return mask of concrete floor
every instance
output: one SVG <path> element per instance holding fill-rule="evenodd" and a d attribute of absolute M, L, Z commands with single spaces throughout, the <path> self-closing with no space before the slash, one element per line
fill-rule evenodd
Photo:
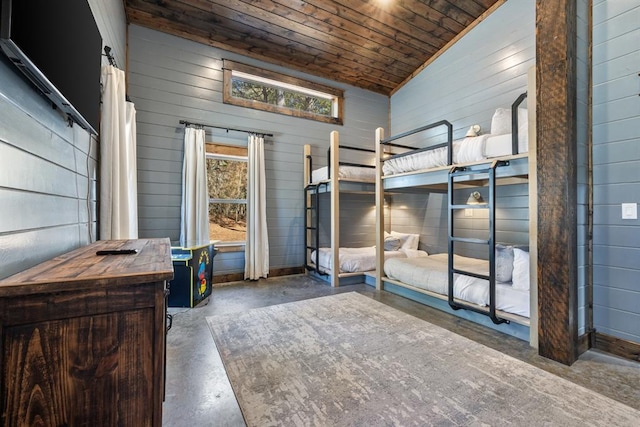
<path fill-rule="evenodd" d="M 582 355 L 578 361 L 569 367 L 541 357 L 527 343 L 401 297 L 362 284 L 333 288 L 323 282 L 304 276 L 289 276 L 259 280 L 255 282 L 239 282 L 220 287 L 215 287 L 210 298 L 194 308 L 169 308 L 173 316 L 173 326 L 167 337 L 167 378 L 163 425 L 172 427 L 189 426 L 246 426 L 230 385 L 205 318 L 212 315 L 239 312 L 250 309 L 323 296 L 343 292 L 356 291 L 402 311 L 435 324 L 588 388 L 640 410 L 640 363 L 625 360 L 597 351 L 589 351 Z"/>

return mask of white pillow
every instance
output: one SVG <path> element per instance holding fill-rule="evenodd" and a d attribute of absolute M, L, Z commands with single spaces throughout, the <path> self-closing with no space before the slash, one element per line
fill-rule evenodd
<path fill-rule="evenodd" d="M 391 231 L 391 236 L 394 236 L 400 238 L 402 242 L 401 248 L 404 249 L 417 250 L 419 245 L 419 234 L 414 234 L 402 233 Z"/>
<path fill-rule="evenodd" d="M 491 123 L 491 129 L 490 133 L 494 135 L 508 134 L 512 133 L 511 118 L 511 109 L 503 108 L 497 108 L 493 116 Z M 527 109 L 519 108 L 518 111 L 518 131 L 519 135 L 526 135 L 528 131 L 528 114 Z"/>
<path fill-rule="evenodd" d="M 403 242 L 402 241 L 399 237 L 395 236 L 387 236 L 384 240 L 384 251 L 396 251 L 400 249 Z"/>
<path fill-rule="evenodd" d="M 530 290 L 530 277 L 529 268 L 530 264 L 529 253 L 518 248 L 514 248 L 514 260 L 513 269 L 512 286 L 514 289 L 525 290 Z"/>
<path fill-rule="evenodd" d="M 514 259 L 513 247 L 501 244 L 495 244 L 495 275 L 496 281 L 505 283 L 512 282 Z"/>

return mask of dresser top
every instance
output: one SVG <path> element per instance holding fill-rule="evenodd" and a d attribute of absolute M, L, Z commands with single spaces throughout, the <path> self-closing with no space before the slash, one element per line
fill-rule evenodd
<path fill-rule="evenodd" d="M 161 239 L 144 239 L 99 241 L 59 256 L 0 281 L 0 297 L 47 292 L 55 292 L 78 289 L 89 286 L 94 288 L 127 285 L 142 283 L 159 282 L 172 279 L 173 271 L 169 238 Z M 132 250 L 136 253 L 105 255 L 98 255 L 97 251 L 118 251 L 121 250 Z"/>

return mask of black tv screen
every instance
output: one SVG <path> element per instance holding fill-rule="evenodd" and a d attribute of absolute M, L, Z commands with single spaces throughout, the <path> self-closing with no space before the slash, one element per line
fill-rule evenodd
<path fill-rule="evenodd" d="M 102 39 L 87 0 L 0 0 L 2 3 L 0 11 L 0 46 L 11 60 L 34 84 L 47 97 L 76 123 L 93 133 L 98 129 L 100 104 L 100 76 Z"/>

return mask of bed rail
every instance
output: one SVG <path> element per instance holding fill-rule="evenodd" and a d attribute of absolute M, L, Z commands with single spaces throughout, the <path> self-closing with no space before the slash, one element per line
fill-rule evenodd
<path fill-rule="evenodd" d="M 519 138 L 518 109 L 520 105 L 527 97 L 527 91 L 518 96 L 514 102 L 511 107 L 512 123 L 512 154 L 514 155 L 519 154 L 518 144 Z"/>
<path fill-rule="evenodd" d="M 363 152 L 368 152 L 374 154 L 376 150 L 359 147 L 343 145 L 339 145 L 338 148 L 348 150 Z M 374 169 L 376 167 L 373 165 L 352 162 L 340 161 L 337 163 L 341 166 L 352 166 L 359 167 L 370 168 Z M 331 176 L 331 148 L 327 148 L 327 160 L 328 176 Z M 307 162 L 307 166 L 309 171 L 313 171 L 313 159 L 311 154 L 307 154 L 305 158 Z M 307 185 L 312 183 L 312 176 L 310 172 L 308 179 Z"/>
<path fill-rule="evenodd" d="M 375 154 L 375 149 L 370 149 L 359 147 L 343 145 L 338 145 L 338 148 L 341 149 L 356 151 L 363 152 L 367 152 Z M 358 163 L 350 162 L 340 161 L 337 163 L 341 166 L 351 166 L 369 168 L 375 168 L 375 165 L 370 165 Z M 331 148 L 327 148 L 327 155 L 328 175 L 331 176 Z"/>
<path fill-rule="evenodd" d="M 453 139 L 453 127 L 451 123 L 446 120 L 441 120 L 397 135 L 381 140 L 379 144 L 399 148 L 403 148 L 411 150 L 406 152 L 391 155 L 387 159 L 397 158 L 425 151 L 428 151 L 443 147 L 448 147 L 448 165 L 453 164 L 453 151 L 452 147 Z M 399 144 L 392 142 L 430 129 L 436 128 L 441 126 L 445 126 L 447 130 L 447 142 L 433 145 L 427 147 L 419 148 Z"/>

